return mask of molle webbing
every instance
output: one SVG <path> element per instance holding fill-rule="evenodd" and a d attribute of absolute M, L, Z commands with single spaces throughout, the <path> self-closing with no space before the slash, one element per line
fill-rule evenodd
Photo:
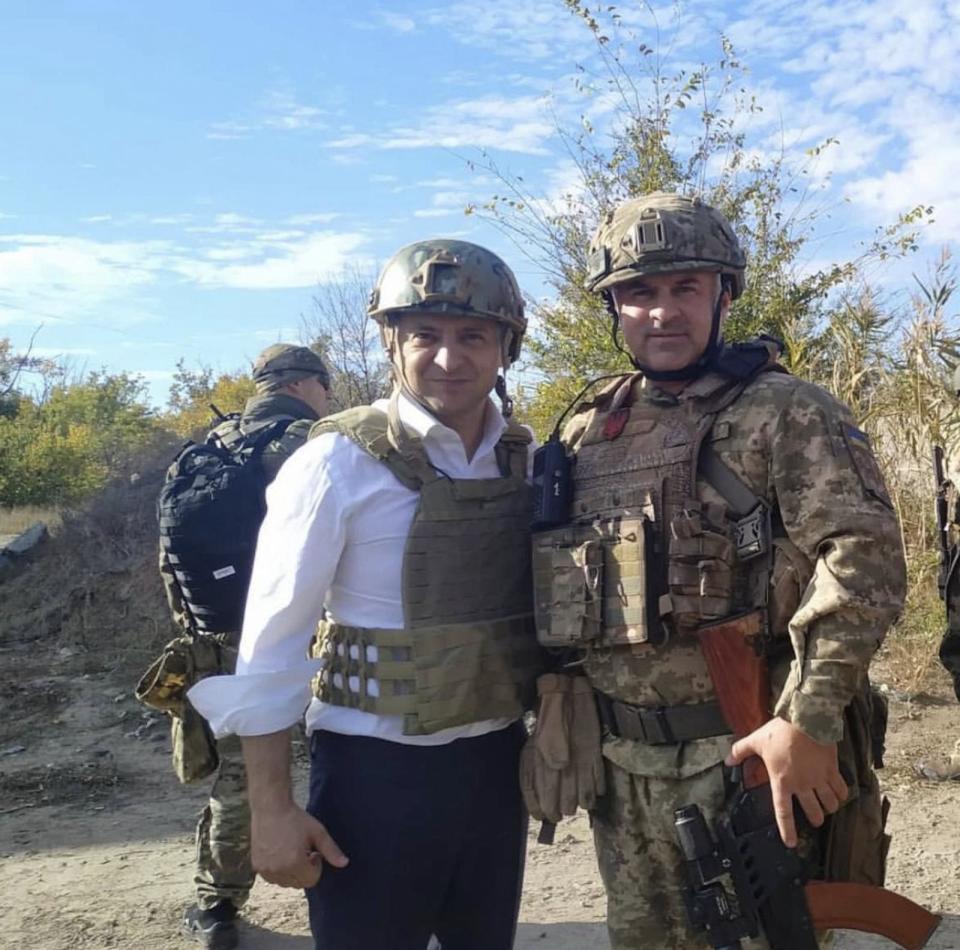
<path fill-rule="evenodd" d="M 415 630 L 354 627 L 324 621 L 311 652 L 325 661 L 318 686 L 325 701 L 382 715 L 403 715 L 405 734 L 416 735 L 482 719 L 516 717 L 522 710 L 518 698 L 526 689 L 531 670 L 536 668 L 539 658 L 528 614 L 480 623 L 443 625 Z M 368 647 L 376 647 L 378 660 L 368 660 Z M 371 693 L 370 680 L 376 680 L 376 693 Z"/>

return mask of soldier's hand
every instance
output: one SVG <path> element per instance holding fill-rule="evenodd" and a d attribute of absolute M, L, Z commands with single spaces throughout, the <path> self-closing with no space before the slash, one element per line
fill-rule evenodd
<path fill-rule="evenodd" d="M 322 823 L 291 802 L 288 806 L 277 810 L 253 810 L 251 817 L 251 857 L 254 870 L 269 882 L 283 887 L 306 888 L 315 885 L 320 878 L 324 861 L 339 869 L 347 865 L 348 859 L 339 848 Z"/>
<path fill-rule="evenodd" d="M 823 745 L 813 740 L 798 728 L 785 720 L 775 717 L 758 729 L 734 744 L 725 762 L 729 766 L 738 765 L 752 755 L 757 755 L 763 760 L 769 776 L 777 825 L 784 844 L 794 848 L 798 842 L 793 807 L 793 797 L 797 799 L 811 825 L 818 827 L 823 824 L 826 814 L 834 813 L 847 798 L 848 788 L 838 768 L 837 748 L 835 744 Z"/>

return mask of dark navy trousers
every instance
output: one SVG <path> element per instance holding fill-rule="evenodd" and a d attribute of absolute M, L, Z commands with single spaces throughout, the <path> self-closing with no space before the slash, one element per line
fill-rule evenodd
<path fill-rule="evenodd" d="M 518 783 L 518 756 L 526 733 L 518 722 L 507 729 L 438 746 L 411 746 L 377 739 L 318 732 L 312 736 L 309 813 L 321 820 L 351 862 L 344 870 L 325 865 L 319 884 L 307 891 L 311 928 L 317 950 L 425 950 L 431 934 L 438 936 L 443 950 L 509 950 L 513 947 L 522 881 L 527 819 Z"/>

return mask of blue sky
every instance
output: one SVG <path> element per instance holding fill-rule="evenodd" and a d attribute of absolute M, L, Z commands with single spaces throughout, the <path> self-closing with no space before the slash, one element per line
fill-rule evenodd
<path fill-rule="evenodd" d="M 542 275 L 504 236 L 462 209 L 497 192 L 497 182 L 465 164 L 486 149 L 501 167 L 521 175 L 548 198 L 576 180 L 554 131 L 555 122 L 574 124 L 585 105 L 572 87 L 576 64 L 597 65 L 590 35 L 559 1 L 327 3 L 288 0 L 149 4 L 35 0 L 0 6 L 0 335 L 23 347 L 40 324 L 36 352 L 69 357 L 75 364 L 142 373 L 162 403 L 177 359 L 231 371 L 245 365 L 270 341 L 297 338 L 316 286 L 354 264 L 367 269 L 409 241 L 440 234 L 466 237 L 497 249 L 515 268 L 525 291 L 544 294 Z M 684 7 L 621 5 L 639 39 L 662 50 L 666 70 L 717 59 L 721 30 L 732 39 L 764 108 L 749 130 L 756 149 L 798 153 L 831 136 L 840 140 L 814 167 L 820 203 L 834 208 L 828 237 L 810 247 L 812 256 L 844 253 L 873 228 L 920 202 L 937 209 L 913 268 L 922 272 L 941 246 L 955 240 L 960 214 L 960 12 L 954 0 L 700 2 Z M 602 97 L 587 107 L 600 128 L 610 117 Z"/>

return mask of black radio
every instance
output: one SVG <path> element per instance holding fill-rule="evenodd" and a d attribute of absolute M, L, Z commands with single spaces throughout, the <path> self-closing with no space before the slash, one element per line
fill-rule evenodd
<path fill-rule="evenodd" d="M 559 438 L 552 438 L 535 451 L 533 461 L 533 529 L 537 530 L 559 526 L 569 520 L 569 509 L 571 498 L 572 474 L 572 464 L 565 447 Z"/>

